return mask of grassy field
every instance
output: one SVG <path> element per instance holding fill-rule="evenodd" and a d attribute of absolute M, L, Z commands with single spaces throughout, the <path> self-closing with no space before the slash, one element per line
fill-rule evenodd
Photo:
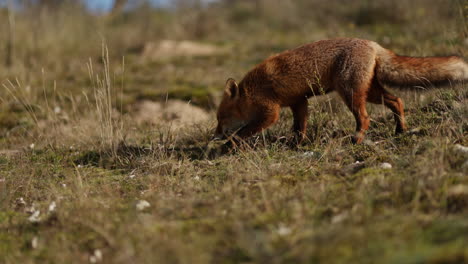
<path fill-rule="evenodd" d="M 214 5 L 206 8 L 183 6 L 171 11 L 144 8 L 112 16 L 94 16 L 74 5 L 65 5 L 56 10 L 28 10 L 8 15 L 7 10 L 1 10 L 0 18 L 4 25 L 0 34 L 5 41 L 0 47 L 0 223 L 0 263 L 468 263 L 468 92 L 466 83 L 423 92 L 394 90 L 405 102 L 409 132 L 395 137 L 393 118 L 389 111 L 378 105 L 367 106 L 372 120 L 365 145 L 352 145 L 349 136 L 355 128 L 354 119 L 340 99 L 333 95 L 311 99 L 307 142 L 297 148 L 290 147 L 292 117 L 288 109 L 284 110 L 279 123 L 252 140 L 251 146 L 227 154 L 214 142 L 210 142 L 216 122 L 215 111 L 226 78 L 239 78 L 257 63 L 274 53 L 320 39 L 345 36 L 371 39 L 400 54 L 419 56 L 459 54 L 468 57 L 468 6 L 465 2 L 436 0 L 398 1 L 282 1 L 277 2 L 256 6 L 247 1 L 232 5 Z M 150 49 L 162 40 L 189 41 L 218 51 L 202 55 L 186 56 Z M 184 110 L 159 113 L 175 100 L 183 100 Z M 177 122 L 184 116 L 205 118 L 195 123 Z"/>

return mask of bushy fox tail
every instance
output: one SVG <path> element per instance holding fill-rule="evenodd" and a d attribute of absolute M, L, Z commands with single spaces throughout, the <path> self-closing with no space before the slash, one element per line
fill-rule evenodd
<path fill-rule="evenodd" d="M 448 85 L 458 82 L 468 81 L 468 64 L 461 58 L 456 56 L 440 57 L 413 57 L 399 56 L 394 53 L 379 46 L 377 48 L 376 65 L 376 69 L 375 73 L 378 80 L 383 84 L 396 87 L 406 88 L 410 87 L 419 88 L 427 88 Z"/>

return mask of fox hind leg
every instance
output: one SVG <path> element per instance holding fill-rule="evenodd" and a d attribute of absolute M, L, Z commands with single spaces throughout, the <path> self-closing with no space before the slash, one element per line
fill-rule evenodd
<path fill-rule="evenodd" d="M 383 104 L 392 111 L 396 125 L 395 134 L 403 133 L 407 129 L 405 121 L 404 108 L 403 102 L 401 98 L 395 96 L 386 90 L 375 80 L 372 86 L 371 90 L 367 99 L 370 102 L 376 104 Z"/>
<path fill-rule="evenodd" d="M 404 113 L 403 101 L 400 98 L 393 95 L 385 91 L 384 96 L 384 102 L 385 106 L 389 108 L 393 113 L 396 124 L 396 128 L 395 133 L 398 134 L 402 133 L 402 132 L 406 131 L 406 127 Z"/>
<path fill-rule="evenodd" d="M 353 143 L 358 144 L 362 143 L 366 132 L 368 130 L 370 123 L 370 118 L 367 112 L 366 105 L 367 91 L 370 87 L 363 85 L 364 86 L 357 89 L 353 89 L 349 90 L 345 89 L 339 90 L 340 95 L 352 113 L 355 118 L 356 122 L 356 132 L 352 139 Z"/>

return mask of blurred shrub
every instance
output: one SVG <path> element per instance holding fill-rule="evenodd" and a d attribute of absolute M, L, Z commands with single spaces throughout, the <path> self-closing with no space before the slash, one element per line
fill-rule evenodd
<path fill-rule="evenodd" d="M 314 34 L 321 36 L 365 36 L 374 34 L 378 38 L 400 34 L 417 38 L 447 39 L 447 35 L 452 31 L 463 32 L 459 22 L 461 17 L 466 34 L 466 20 L 462 13 L 466 11 L 462 0 L 362 0 L 358 1 L 336 0 L 223 0 L 204 5 L 195 0 L 177 0 L 170 8 L 158 9 L 144 3 L 132 9 L 113 15 L 95 15 L 89 13 L 75 1 L 66 1 L 51 8 L 38 8 L 31 4 L 15 13 L 15 54 L 23 67 L 41 67 L 48 64 L 60 67 L 62 61 L 72 61 L 76 58 L 98 57 L 100 53 L 100 42 L 105 41 L 113 55 L 121 57 L 126 51 L 141 47 L 145 42 L 163 39 L 172 39 L 176 40 L 189 39 L 226 43 L 234 41 L 244 42 L 249 41 L 258 42 L 271 40 L 272 36 L 291 36 L 293 32 L 307 36 Z M 2 39 L 8 39 L 7 21 L 9 17 L 3 8 L 0 13 Z M 5 45 L 0 45 L 0 61 L 4 61 Z M 312 37 L 301 37 L 306 40 L 317 39 Z M 366 34 L 358 33 L 361 28 Z M 467 37 L 459 34 L 461 40 Z"/>

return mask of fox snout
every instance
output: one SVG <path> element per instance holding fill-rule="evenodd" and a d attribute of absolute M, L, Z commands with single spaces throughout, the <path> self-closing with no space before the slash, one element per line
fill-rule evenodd
<path fill-rule="evenodd" d="M 225 136 L 222 134 L 215 134 L 212 139 L 212 140 L 216 141 L 217 140 L 221 140 L 225 139 Z"/>
<path fill-rule="evenodd" d="M 215 132 L 214 137 L 213 135 L 212 140 L 221 140 L 226 139 L 226 138 L 225 134 L 221 133 Z"/>
<path fill-rule="evenodd" d="M 223 130 L 221 126 L 221 125 L 217 124 L 219 125 L 216 127 L 215 133 L 212 139 L 213 140 L 222 140 L 226 138 L 225 133 L 224 135 Z"/>
<path fill-rule="evenodd" d="M 247 122 L 243 121 L 236 121 L 228 126 L 224 126 L 224 127 L 220 124 L 217 126 L 213 140 L 219 140 L 226 139 L 227 137 L 235 134 L 244 127 L 246 126 Z"/>

